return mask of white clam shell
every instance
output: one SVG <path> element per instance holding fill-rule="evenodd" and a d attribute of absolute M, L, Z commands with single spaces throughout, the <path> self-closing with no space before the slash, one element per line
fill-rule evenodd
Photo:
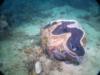
<path fill-rule="evenodd" d="M 42 66 L 40 62 L 38 60 L 35 64 L 35 72 L 38 74 L 40 74 L 42 70 Z"/>

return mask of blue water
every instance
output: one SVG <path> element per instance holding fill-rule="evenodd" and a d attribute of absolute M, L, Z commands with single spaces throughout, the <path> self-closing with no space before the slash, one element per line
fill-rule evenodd
<path fill-rule="evenodd" d="M 4 16 L 3 20 L 7 21 L 8 25 L 7 25 L 3 27 L 0 24 L 0 71 L 4 72 L 5 74 L 6 75 L 28 75 L 27 68 L 26 69 L 25 64 L 27 57 L 27 56 L 24 52 L 24 50 L 28 48 L 32 48 L 33 43 L 32 45 L 31 41 L 34 40 L 36 46 L 41 46 L 39 45 L 40 33 L 40 29 L 41 27 L 46 25 L 52 21 L 54 20 L 61 19 L 73 19 L 79 21 L 80 25 L 82 26 L 86 33 L 87 40 L 87 44 L 85 49 L 86 51 L 86 55 L 84 60 L 82 64 L 77 68 L 75 67 L 72 69 L 67 70 L 67 74 L 70 75 L 96 75 L 100 69 L 100 49 L 100 34 L 100 5 L 94 0 L 5 0 L 2 6 L 0 6 L 0 21 L 2 15 Z M 56 75 L 58 75 L 58 73 L 53 73 Z M 72 70 L 73 74 L 71 72 Z"/>

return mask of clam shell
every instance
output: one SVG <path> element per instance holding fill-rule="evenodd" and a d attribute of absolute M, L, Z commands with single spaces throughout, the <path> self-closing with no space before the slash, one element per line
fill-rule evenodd
<path fill-rule="evenodd" d="M 40 62 L 38 60 L 35 64 L 35 72 L 38 74 L 40 74 L 42 70 L 42 66 Z"/>

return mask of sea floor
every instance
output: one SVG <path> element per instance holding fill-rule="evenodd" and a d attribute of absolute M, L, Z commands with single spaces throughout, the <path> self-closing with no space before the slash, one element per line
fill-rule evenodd
<path fill-rule="evenodd" d="M 32 55 L 32 50 L 34 50 L 33 46 L 34 47 L 37 48 L 41 45 L 39 45 L 40 39 L 39 37 L 40 33 L 40 28 L 45 25 L 49 23 L 51 21 L 59 19 L 73 19 L 79 21 L 80 24 L 83 28 L 86 33 L 87 43 L 85 49 L 86 54 L 85 55 L 83 60 L 81 64 L 78 66 L 71 64 L 66 64 L 62 62 L 55 62 L 60 64 L 60 70 L 59 70 L 54 67 L 57 67 L 54 62 L 56 61 L 52 61 L 44 56 L 40 56 L 44 58 L 40 58 L 45 60 L 43 62 L 48 64 L 50 64 L 46 62 L 49 61 L 50 61 L 54 63 L 54 64 L 53 66 L 51 63 L 51 67 L 56 69 L 51 70 L 50 70 L 48 66 L 48 68 L 44 66 L 45 70 L 43 71 L 48 73 L 45 74 L 52 75 L 97 75 L 98 71 L 100 71 L 100 34 L 100 25 L 99 27 L 100 21 L 100 15 L 92 13 L 96 11 L 93 11 L 91 10 L 87 11 L 76 9 L 69 6 L 64 6 L 60 7 L 56 7 L 51 9 L 45 10 L 42 12 L 49 15 L 46 17 L 39 17 L 35 18 L 33 17 L 29 23 L 26 23 L 17 27 L 12 31 L 10 36 L 5 40 L 0 41 L 0 70 L 2 70 L 5 74 L 6 75 L 28 75 L 28 70 L 25 64 L 26 64 L 28 59 L 30 62 L 33 56 L 34 58 L 34 52 Z M 28 50 L 30 51 L 25 51 Z M 35 75 L 34 73 L 33 75 Z M 99 16 L 96 16 L 97 15 Z"/>

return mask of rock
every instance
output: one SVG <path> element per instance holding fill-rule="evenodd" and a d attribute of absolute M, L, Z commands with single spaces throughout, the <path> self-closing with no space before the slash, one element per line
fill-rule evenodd
<path fill-rule="evenodd" d="M 10 36 L 11 36 L 9 24 L 8 25 L 7 19 L 5 15 L 0 15 L 0 40 L 2 40 Z"/>
<path fill-rule="evenodd" d="M 68 62 L 76 64 L 80 63 L 85 53 L 84 47 L 86 43 L 86 38 L 84 30 L 82 28 L 78 22 L 74 20 L 58 20 L 56 21 L 55 21 L 49 24 L 42 29 L 41 34 L 41 44 L 44 51 L 51 59 L 55 59 L 61 61 L 67 62 L 68 64 Z"/>
<path fill-rule="evenodd" d="M 8 38 L 11 37 L 10 27 L 8 23 L 7 18 L 6 16 L 2 14 L 1 16 L 0 14 L 0 40 L 3 40 Z"/>
<path fill-rule="evenodd" d="M 35 70 L 36 74 L 40 74 L 42 71 L 42 67 L 40 62 L 38 60 L 35 64 Z"/>
<path fill-rule="evenodd" d="M 3 32 L 8 30 L 9 28 L 9 26 L 5 15 L 0 15 L 0 32 Z"/>

